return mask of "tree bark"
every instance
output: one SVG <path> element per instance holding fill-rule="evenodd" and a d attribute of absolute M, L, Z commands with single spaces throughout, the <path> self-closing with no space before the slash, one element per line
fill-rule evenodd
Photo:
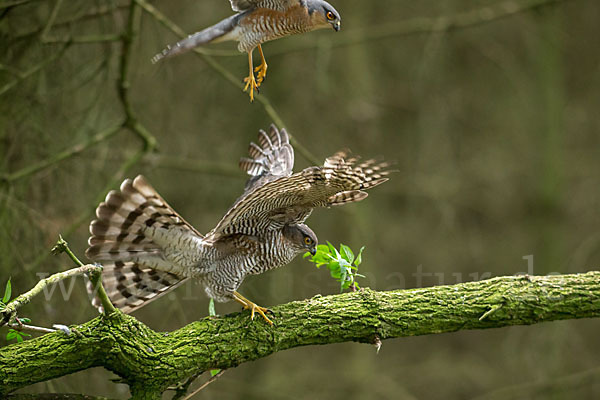
<path fill-rule="evenodd" d="M 292 347 L 353 341 L 378 345 L 383 339 L 476 329 L 495 328 L 512 325 L 525 325 L 554 320 L 595 317 L 600 316 L 600 271 L 582 274 L 545 276 L 512 276 L 446 286 L 379 292 L 368 289 L 331 296 L 316 296 L 307 300 L 288 303 L 273 308 L 274 326 L 269 326 L 260 318 L 250 319 L 247 311 L 219 317 L 209 317 L 168 333 L 155 332 L 134 318 L 117 311 L 107 317 L 99 317 L 81 325 L 71 327 L 73 333 L 56 332 L 0 349 L 0 395 L 37 382 L 48 380 L 93 367 L 101 366 L 117 374 L 127 382 L 135 399 L 160 399 L 160 395 L 168 387 L 209 369 L 227 369 Z"/>

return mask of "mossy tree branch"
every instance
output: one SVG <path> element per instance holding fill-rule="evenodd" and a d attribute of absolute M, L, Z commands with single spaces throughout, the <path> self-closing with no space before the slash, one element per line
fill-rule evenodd
<path fill-rule="evenodd" d="M 353 341 L 377 345 L 384 339 L 475 329 L 495 328 L 513 325 L 526 325 L 547 321 L 600 316 L 600 272 L 569 275 L 504 277 L 447 286 L 380 292 L 367 289 L 333 296 L 317 296 L 308 300 L 288 303 L 273 308 L 275 325 L 271 327 L 260 319 L 250 320 L 247 312 L 233 314 L 218 318 L 206 318 L 169 333 L 156 333 L 134 318 L 118 312 L 94 319 L 84 324 L 70 328 L 79 335 L 68 335 L 58 332 L 3 348 L 0 352 L 0 394 L 4 395 L 18 388 L 97 366 L 102 366 L 123 378 L 130 386 L 134 398 L 160 398 L 160 394 L 170 386 L 209 369 L 227 369 L 292 347 Z"/>

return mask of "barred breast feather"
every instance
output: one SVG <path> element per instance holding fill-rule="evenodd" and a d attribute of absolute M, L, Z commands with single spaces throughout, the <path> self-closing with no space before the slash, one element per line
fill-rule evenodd
<path fill-rule="evenodd" d="M 230 0 L 231 8 L 232 6 L 233 11 L 239 12 L 255 8 L 266 8 L 281 11 L 283 11 L 295 5 L 301 4 L 305 1 L 301 0 Z"/>

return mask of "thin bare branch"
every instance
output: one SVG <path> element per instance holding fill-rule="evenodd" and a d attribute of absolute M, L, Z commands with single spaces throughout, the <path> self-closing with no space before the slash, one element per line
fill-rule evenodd
<path fill-rule="evenodd" d="M 45 25 L 40 36 L 41 36 L 41 40 L 44 41 L 48 33 L 52 27 L 56 19 L 59 10 L 62 5 L 63 0 L 56 0 L 55 4 Z"/>
<path fill-rule="evenodd" d="M 8 304 L 6 306 L 0 313 L 3 317 L 0 321 L 0 326 L 11 323 L 19 308 L 28 303 L 36 296 L 42 292 L 44 288 L 68 278 L 89 274 L 94 271 L 101 272 L 102 267 L 95 265 L 88 264 L 75 268 L 54 274 L 41 280 L 29 291 L 17 297 Z"/>
<path fill-rule="evenodd" d="M 184 400 L 188 400 L 190 399 L 204 389 L 223 375 L 226 371 L 227 370 L 222 370 L 213 376 L 206 382 L 187 396 L 182 399 Z"/>
<path fill-rule="evenodd" d="M 23 73 L 17 78 L 0 88 L 0 96 L 4 95 L 7 92 L 13 88 L 18 84 L 24 80 L 30 77 L 43 69 L 61 56 L 69 46 L 70 44 L 68 43 L 63 45 L 63 47 L 52 55 L 44 60 L 38 64 L 32 67 Z"/>
<path fill-rule="evenodd" d="M 141 20 L 141 10 L 136 2 L 132 0 L 129 9 L 129 15 L 125 34 L 122 37 L 122 48 L 120 62 L 120 71 L 118 83 L 119 95 L 126 117 L 125 125 L 128 129 L 139 137 L 144 143 L 144 148 L 146 152 L 150 152 L 156 148 L 157 142 L 155 138 L 137 119 L 130 102 L 129 93 L 130 85 L 129 76 L 133 44 L 138 32 Z"/>
<path fill-rule="evenodd" d="M 18 180 L 36 173 L 79 154 L 92 147 L 112 137 L 123 128 L 123 124 L 118 124 L 94 135 L 88 139 L 71 147 L 51 156 L 46 159 L 15 172 L 4 176 L 0 176 L 0 180 L 11 182 Z"/>
<path fill-rule="evenodd" d="M 51 333 L 56 331 L 56 329 L 47 328 L 25 324 L 19 323 L 11 323 L 7 325 L 13 329 L 17 331 L 26 331 L 38 333 Z"/>
<path fill-rule="evenodd" d="M 183 38 L 188 35 L 183 30 L 152 5 L 144 0 L 133 0 L 138 4 L 149 14 L 153 17 L 160 23 L 179 37 Z M 195 48 L 194 52 L 203 58 L 206 63 L 241 91 L 244 87 L 242 81 L 228 71 L 202 48 Z M 279 127 L 286 128 L 282 119 L 276 111 L 267 97 L 262 94 L 255 99 L 264 107 L 265 111 Z M 290 140 L 296 151 L 313 164 L 320 164 L 317 159 L 307 148 L 302 145 L 290 134 Z"/>

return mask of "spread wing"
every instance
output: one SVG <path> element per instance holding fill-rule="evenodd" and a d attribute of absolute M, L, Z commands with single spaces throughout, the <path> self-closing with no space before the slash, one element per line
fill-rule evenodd
<path fill-rule="evenodd" d="M 326 159 L 322 167 L 309 167 L 294 175 L 280 177 L 250 190 L 237 201 L 208 236 L 216 238 L 226 234 L 239 233 L 253 234 L 258 231 L 279 228 L 285 224 L 303 223 L 315 207 L 326 207 L 359 201 L 367 197 L 365 190 L 376 186 L 388 180 L 387 175 L 391 172 L 385 169 L 390 164 L 371 159 L 361 163 L 358 157 L 348 157 L 347 151 L 341 151 Z"/>
<path fill-rule="evenodd" d="M 249 158 L 242 158 L 239 163 L 239 167 L 251 176 L 246 184 L 244 195 L 256 188 L 281 177 L 289 177 L 292 173 L 294 161 L 294 152 L 292 147 L 289 142 L 289 137 L 285 129 L 278 130 L 273 123 L 269 129 L 269 135 L 263 130 L 259 130 L 258 140 L 258 144 L 251 142 L 249 148 Z"/>
<path fill-rule="evenodd" d="M 240 12 L 250 9 L 257 8 L 267 8 L 276 10 L 283 11 L 295 5 L 304 2 L 301 0 L 230 0 L 231 8 L 232 6 L 233 11 Z"/>

